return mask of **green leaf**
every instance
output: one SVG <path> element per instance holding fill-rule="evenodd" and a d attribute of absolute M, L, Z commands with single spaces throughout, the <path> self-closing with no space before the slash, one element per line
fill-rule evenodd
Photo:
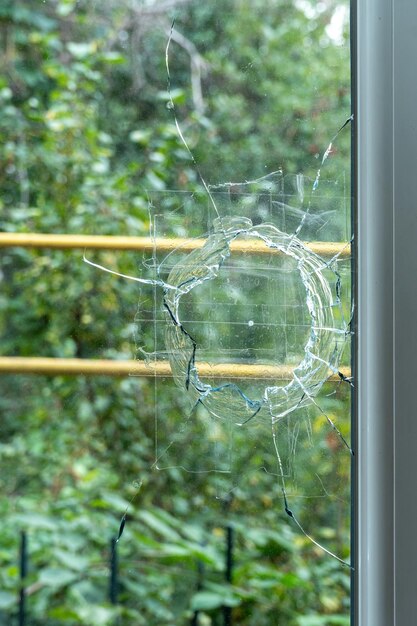
<path fill-rule="evenodd" d="M 76 59 L 81 60 L 92 55 L 97 50 L 97 46 L 96 42 L 84 43 L 69 42 L 67 45 L 69 51 Z"/>
<path fill-rule="evenodd" d="M 50 567 L 52 568 L 46 568 L 41 571 L 38 580 L 42 583 L 47 586 L 54 587 L 62 587 L 67 585 L 75 581 L 78 577 L 72 571 L 65 569 Z"/>
<path fill-rule="evenodd" d="M 73 620 L 78 618 L 79 616 L 77 612 L 71 608 L 62 606 L 60 607 L 54 608 L 49 611 L 49 616 L 56 619 L 63 620 Z"/>
<path fill-rule="evenodd" d="M 151 190 L 161 191 L 165 188 L 165 184 L 163 180 L 152 171 L 148 171 L 146 175 L 147 182 Z"/>
<path fill-rule="evenodd" d="M 118 65 L 126 63 L 126 59 L 124 56 L 117 52 L 113 51 L 110 51 L 102 53 L 101 57 L 107 64 L 111 64 Z"/>
<path fill-rule="evenodd" d="M 166 523 L 159 518 L 154 512 L 148 511 L 141 511 L 139 514 L 140 519 L 146 523 L 152 529 L 163 537 L 172 541 L 177 541 L 181 539 L 180 535 Z"/>
<path fill-rule="evenodd" d="M 181 561 L 191 557 L 190 552 L 188 549 L 181 546 L 175 544 L 161 543 L 156 551 L 149 551 L 148 554 L 152 554 L 153 558 L 168 558 Z"/>
<path fill-rule="evenodd" d="M 14 520 L 18 523 L 23 527 L 41 529 L 53 531 L 58 529 L 58 525 L 57 521 L 53 518 L 45 515 L 34 513 L 18 514 L 14 516 Z"/>
<path fill-rule="evenodd" d="M 144 145 L 148 145 L 152 133 L 148 130 L 141 130 L 137 129 L 139 130 L 134 130 L 129 134 L 129 138 L 132 142 L 137 143 Z"/>
<path fill-rule="evenodd" d="M 1 591 L 0 592 L 0 609 L 6 609 L 10 608 L 15 605 L 16 605 L 17 601 L 17 597 L 16 595 L 9 592 Z"/>
<path fill-rule="evenodd" d="M 194 610 L 209 610 L 225 606 L 232 607 L 237 606 L 241 603 L 241 599 L 233 590 L 229 585 L 224 585 L 224 586 L 213 583 L 208 583 L 208 589 L 203 591 L 197 592 L 193 597 L 191 601 L 191 608 Z"/>
<path fill-rule="evenodd" d="M 76 610 L 78 616 L 86 626 L 90 626 L 94 623 L 94 626 L 105 626 L 109 625 L 114 622 L 116 612 L 115 609 L 110 609 L 103 607 L 99 605 L 88 605 L 90 606 L 81 607 Z"/>
<path fill-rule="evenodd" d="M 129 502 L 116 493 L 107 492 L 102 494 L 102 500 L 106 502 L 110 506 L 109 508 L 113 509 L 116 513 L 123 514 L 129 506 Z"/>
<path fill-rule="evenodd" d="M 205 591 L 201 591 L 194 595 L 191 601 L 191 609 L 194 611 L 203 610 L 212 610 L 220 607 L 224 605 L 224 598 L 220 595 L 216 593 L 212 592 Z"/>
<path fill-rule="evenodd" d="M 81 571 L 85 569 L 88 565 L 88 559 L 84 556 L 59 549 L 55 549 L 54 552 L 55 557 L 65 566 L 75 571 Z"/>

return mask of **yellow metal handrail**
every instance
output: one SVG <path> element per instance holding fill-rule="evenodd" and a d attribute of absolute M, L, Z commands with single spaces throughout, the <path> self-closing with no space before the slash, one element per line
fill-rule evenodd
<path fill-rule="evenodd" d="M 0 357 L 0 373 L 59 375 L 99 375 L 119 377 L 128 375 L 152 378 L 157 377 L 172 377 L 169 361 L 114 360 L 69 359 L 61 358 L 26 357 Z M 283 365 L 270 365 L 234 363 L 219 363 L 211 364 L 206 362 L 196 363 L 199 376 L 220 379 L 226 378 L 243 379 L 270 379 L 291 380 L 293 368 Z M 343 366 L 340 371 L 344 377 L 350 377 L 350 369 Z M 329 380 L 335 381 L 340 380 L 339 375 L 329 372 Z"/>
<path fill-rule="evenodd" d="M 125 236 L 81 235 L 61 234 L 19 233 L 1 232 L 0 237 L 0 247 L 21 247 L 67 249 L 101 249 L 120 250 L 153 251 L 168 252 L 178 249 L 187 252 L 200 248 L 204 245 L 205 240 L 200 238 L 191 239 L 183 238 L 160 238 Z M 351 251 L 349 243 L 330 242 L 305 242 L 308 248 L 317 254 L 324 257 L 332 257 L 338 254 L 342 259 L 350 256 Z M 231 250 L 253 254 L 268 254 L 272 252 L 279 253 L 279 251 L 267 247 L 264 242 L 258 239 L 237 239 L 231 243 Z"/>

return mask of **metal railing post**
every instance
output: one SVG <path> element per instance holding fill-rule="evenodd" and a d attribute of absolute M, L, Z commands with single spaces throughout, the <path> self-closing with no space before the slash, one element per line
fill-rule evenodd
<path fill-rule="evenodd" d="M 26 532 L 22 530 L 20 537 L 19 562 L 19 569 L 20 585 L 18 607 L 18 626 L 25 626 L 26 622 L 26 596 L 25 581 L 28 571 L 28 559 L 27 536 Z"/>

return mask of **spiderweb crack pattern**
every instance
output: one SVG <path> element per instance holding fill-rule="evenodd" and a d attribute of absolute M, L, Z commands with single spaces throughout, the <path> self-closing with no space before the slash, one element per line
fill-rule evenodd
<path fill-rule="evenodd" d="M 282 232 L 271 224 L 261 224 L 255 227 L 248 218 L 227 217 L 215 219 L 214 232 L 207 240 L 203 248 L 190 253 L 187 258 L 172 269 L 168 277 L 169 286 L 177 288 L 164 291 L 164 306 L 168 312 L 165 336 L 166 347 L 175 381 L 179 387 L 185 388 L 194 402 L 200 402 L 215 416 L 222 419 L 230 419 L 242 424 L 260 413 L 274 422 L 299 407 L 305 398 L 315 397 L 327 379 L 329 370 L 337 372 L 342 350 L 346 327 L 337 324 L 333 315 L 333 307 L 338 306 L 337 286 L 335 295 L 321 270 L 326 266 L 320 257 L 312 252 L 297 238 Z M 179 308 L 181 298 L 203 282 L 217 277 L 225 260 L 230 256 L 230 242 L 241 236 L 248 238 L 258 237 L 269 247 L 295 259 L 306 293 L 306 301 L 311 320 L 310 335 L 304 350 L 304 358 L 294 370 L 294 377 L 287 386 L 267 386 L 261 398 L 251 399 L 235 384 L 229 383 L 216 387 L 205 384 L 200 380 L 196 363 L 197 344 L 180 319 Z"/>

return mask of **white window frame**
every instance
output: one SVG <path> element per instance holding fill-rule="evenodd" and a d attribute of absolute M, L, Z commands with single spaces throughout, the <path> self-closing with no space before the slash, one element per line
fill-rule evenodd
<path fill-rule="evenodd" d="M 357 273 L 357 410 L 354 545 L 354 626 L 411 626 L 417 622 L 417 399 L 417 193 L 417 0 L 358 0 L 353 8 L 355 97 L 356 131 Z"/>

